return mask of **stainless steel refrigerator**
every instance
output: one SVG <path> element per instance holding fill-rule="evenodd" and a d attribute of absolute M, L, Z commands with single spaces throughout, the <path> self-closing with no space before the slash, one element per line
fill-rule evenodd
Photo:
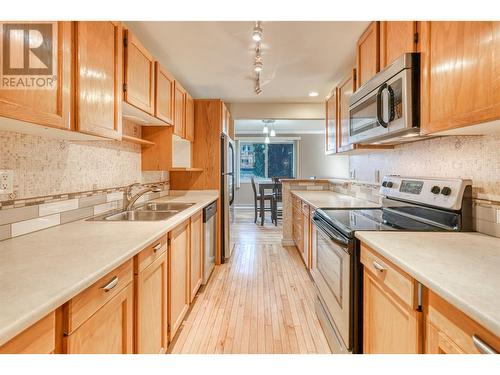
<path fill-rule="evenodd" d="M 231 240 L 231 223 L 233 222 L 234 214 L 233 206 L 235 189 L 235 150 L 233 140 L 227 135 L 223 133 L 221 135 L 221 178 L 221 232 L 221 263 L 231 256 L 232 250 L 234 245 Z"/>

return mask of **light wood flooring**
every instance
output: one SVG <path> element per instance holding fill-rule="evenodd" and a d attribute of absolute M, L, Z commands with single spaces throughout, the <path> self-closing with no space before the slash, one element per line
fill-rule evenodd
<path fill-rule="evenodd" d="M 314 306 L 315 293 L 314 286 L 295 247 L 281 247 L 281 224 L 276 227 L 268 219 L 263 227 L 253 223 L 253 211 L 245 210 L 236 210 L 235 221 L 232 227 L 232 234 L 235 245 L 230 262 L 216 267 L 206 287 L 200 291 L 194 303 L 170 349 L 172 353 L 212 354 L 223 353 L 331 353 L 315 313 Z"/>

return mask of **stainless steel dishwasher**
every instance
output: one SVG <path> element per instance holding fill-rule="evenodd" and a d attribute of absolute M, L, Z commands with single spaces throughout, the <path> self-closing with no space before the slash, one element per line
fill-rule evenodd
<path fill-rule="evenodd" d="M 204 252 L 203 285 L 206 284 L 213 270 L 215 264 L 216 242 L 217 241 L 216 234 L 216 224 L 217 202 L 214 202 L 208 206 L 204 208 L 203 212 L 204 234 Z"/>

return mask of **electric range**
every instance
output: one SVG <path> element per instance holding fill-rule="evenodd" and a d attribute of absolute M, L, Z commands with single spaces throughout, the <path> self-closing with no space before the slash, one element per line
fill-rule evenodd
<path fill-rule="evenodd" d="M 385 176 L 381 185 L 382 206 L 378 208 L 345 209 L 325 208 L 317 209 L 313 217 L 312 250 L 312 267 L 311 271 L 318 293 L 316 308 L 317 314 L 332 350 L 339 353 L 362 353 L 362 288 L 363 270 L 360 260 L 360 245 L 355 236 L 355 231 L 472 231 L 472 186 L 471 180 L 404 177 L 398 176 Z"/>

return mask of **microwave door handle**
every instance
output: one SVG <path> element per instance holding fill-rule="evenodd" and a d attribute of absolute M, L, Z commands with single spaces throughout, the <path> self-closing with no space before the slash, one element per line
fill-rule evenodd
<path fill-rule="evenodd" d="M 389 122 L 392 122 L 395 118 L 394 99 L 394 91 L 390 85 L 388 85 L 387 88 L 389 95 L 389 109 L 390 115 Z"/>
<path fill-rule="evenodd" d="M 379 88 L 376 95 L 377 109 L 377 121 L 379 125 L 387 129 L 388 123 L 383 120 L 382 113 L 382 93 L 385 89 L 389 88 L 388 87 L 387 83 L 383 83 Z"/>

